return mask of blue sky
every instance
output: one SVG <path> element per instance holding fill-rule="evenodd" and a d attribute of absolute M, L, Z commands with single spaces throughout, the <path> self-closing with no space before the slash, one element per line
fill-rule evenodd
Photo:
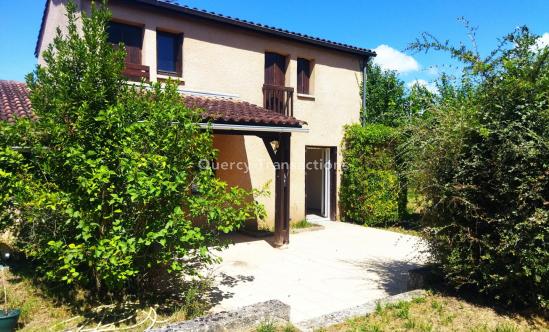
<path fill-rule="evenodd" d="M 377 49 L 380 54 L 379 63 L 400 71 L 400 77 L 407 82 L 422 80 L 429 82 L 436 78 L 436 73 L 445 69 L 450 62 L 447 55 L 434 53 L 405 55 L 400 52 L 423 31 L 431 32 L 441 39 L 449 39 L 456 42 L 467 41 L 466 31 L 456 19 L 461 16 L 467 18 L 474 26 L 478 26 L 477 38 L 480 52 L 486 54 L 497 45 L 497 39 L 521 25 L 527 25 L 535 33 L 545 36 L 549 41 L 549 0 L 526 0 L 520 1 L 500 0 L 486 1 L 476 0 L 415 0 L 381 1 L 347 0 L 334 1 L 322 0 L 282 0 L 272 1 L 242 0 L 179 0 L 180 3 L 270 25 L 367 48 Z M 34 49 L 43 10 L 43 0 L 0 0 L 0 79 L 23 80 L 26 73 L 31 72 L 35 65 Z"/>

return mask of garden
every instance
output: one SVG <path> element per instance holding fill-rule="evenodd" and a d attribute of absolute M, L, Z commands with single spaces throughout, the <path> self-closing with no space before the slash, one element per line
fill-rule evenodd
<path fill-rule="evenodd" d="M 68 6 L 68 31 L 59 31 L 44 56 L 45 64 L 26 77 L 36 120 L 20 119 L 14 124 L 0 122 L 0 223 L 2 256 L 9 259 L 10 271 L 3 270 L 5 314 L 12 308 L 20 308 L 19 329 L 31 331 L 77 329 L 84 331 L 141 330 L 199 316 L 207 310 L 209 281 L 200 275 L 203 268 L 216 262 L 215 252 L 227 246 L 221 235 L 237 230 L 247 219 L 263 217 L 264 207 L 247 198 L 257 193 L 230 186 L 215 177 L 213 170 L 198 167 L 200 160 L 216 160 L 211 131 L 198 127 L 200 113 L 183 105 L 175 82 L 128 85 L 122 75 L 125 53 L 122 47 L 114 49 L 107 41 L 106 25 L 111 15 L 104 6 L 95 7 L 79 21 L 74 4 Z M 503 38 L 500 46 L 486 57 L 461 45 L 455 47 L 426 33 L 409 46 L 411 51 L 448 51 L 464 68 L 458 75 L 442 74 L 435 93 L 418 84 L 408 89 L 395 73 L 370 64 L 366 86 L 367 108 L 362 110 L 362 123 L 347 126 L 342 144 L 344 161 L 340 192 L 341 221 L 402 231 L 422 236 L 429 246 L 433 272 L 440 281 L 429 296 L 416 301 L 379 308 L 373 316 L 356 319 L 327 331 L 440 330 L 470 330 L 464 322 L 486 315 L 496 321 L 479 320 L 475 331 L 508 331 L 549 328 L 546 318 L 549 311 L 549 120 L 549 47 L 536 47 L 537 36 L 523 26 Z M 471 298 L 483 298 L 474 307 Z M 308 228 L 306 220 L 295 228 Z"/>

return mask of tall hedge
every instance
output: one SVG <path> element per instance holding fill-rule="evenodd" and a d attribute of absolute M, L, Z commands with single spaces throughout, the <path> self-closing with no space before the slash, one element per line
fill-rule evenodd
<path fill-rule="evenodd" d="M 399 221 L 399 197 L 400 187 L 398 167 L 396 153 L 400 135 L 397 129 L 381 124 L 370 124 L 363 127 L 357 124 L 346 126 L 343 142 L 343 169 L 340 190 L 340 204 L 343 221 L 375 226 L 394 224 Z"/>
<path fill-rule="evenodd" d="M 441 266 L 449 282 L 459 289 L 472 288 L 505 304 L 517 306 L 535 306 L 549 310 L 549 47 L 539 47 L 534 36 L 525 28 L 506 36 L 505 43 L 487 59 L 482 59 L 473 51 L 466 51 L 461 47 L 454 48 L 431 39 L 416 45 L 420 49 L 431 48 L 447 50 L 466 63 L 467 82 L 476 82 L 474 86 L 463 85 L 449 95 L 416 127 L 409 147 L 412 151 L 413 171 L 419 190 L 426 198 L 424 223 L 427 228 L 427 238 L 433 257 Z"/>

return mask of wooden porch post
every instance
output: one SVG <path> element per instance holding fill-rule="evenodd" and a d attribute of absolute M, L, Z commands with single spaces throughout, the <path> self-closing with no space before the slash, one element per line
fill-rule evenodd
<path fill-rule="evenodd" d="M 274 165 L 275 167 L 275 227 L 274 244 L 277 246 L 281 246 L 289 243 L 289 237 L 290 225 L 289 221 L 290 193 L 290 143 L 291 133 L 282 133 L 278 135 L 279 145 L 275 157 Z"/>

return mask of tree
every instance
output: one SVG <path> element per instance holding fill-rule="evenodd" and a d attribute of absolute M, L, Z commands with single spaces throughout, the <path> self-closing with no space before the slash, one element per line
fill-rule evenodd
<path fill-rule="evenodd" d="M 43 54 L 46 66 L 40 66 L 27 78 L 33 110 L 39 119 L 35 122 L 22 120 L 13 130 L 22 126 L 28 130 L 20 131 L 7 143 L 29 147 L 25 152 L 11 157 L 5 150 L 3 155 L 17 162 L 18 168 L 0 160 L 0 167 L 7 165 L 12 177 L 20 181 L 10 203 L 19 214 L 7 224 L 16 235 L 18 245 L 48 279 L 92 289 L 100 295 L 115 291 L 119 293 L 141 289 L 154 273 L 162 271 L 196 274 L 201 265 L 213 262 L 212 250 L 220 248 L 219 234 L 235 230 L 247 219 L 263 216 L 263 208 L 248 199 L 251 193 L 239 188 L 228 188 L 225 183 L 215 178 L 212 170 L 199 167 L 201 160 L 213 160 L 217 156 L 212 144 L 212 133 L 199 128 L 199 110 L 185 108 L 175 83 L 134 86 L 127 84 L 122 76 L 125 55 L 122 47 L 114 48 L 107 42 L 106 27 L 110 15 L 106 7 L 93 5 L 89 16 L 83 13 L 80 32 L 74 3 L 70 2 L 67 8 L 68 27 L 66 33 L 58 31 L 53 43 Z"/>
<path fill-rule="evenodd" d="M 366 123 L 378 123 L 390 126 L 397 126 L 401 123 L 406 111 L 406 89 L 403 81 L 399 79 L 396 72 L 382 69 L 381 67 L 375 64 L 368 64 L 368 73 L 366 87 L 366 110 L 362 110 L 362 117 Z"/>
<path fill-rule="evenodd" d="M 426 112 L 434 105 L 437 95 L 424 86 L 417 83 L 411 86 L 409 90 L 406 98 L 407 100 L 405 106 L 406 113 L 406 117 L 410 120 L 414 118 L 418 117 L 422 115 Z"/>

